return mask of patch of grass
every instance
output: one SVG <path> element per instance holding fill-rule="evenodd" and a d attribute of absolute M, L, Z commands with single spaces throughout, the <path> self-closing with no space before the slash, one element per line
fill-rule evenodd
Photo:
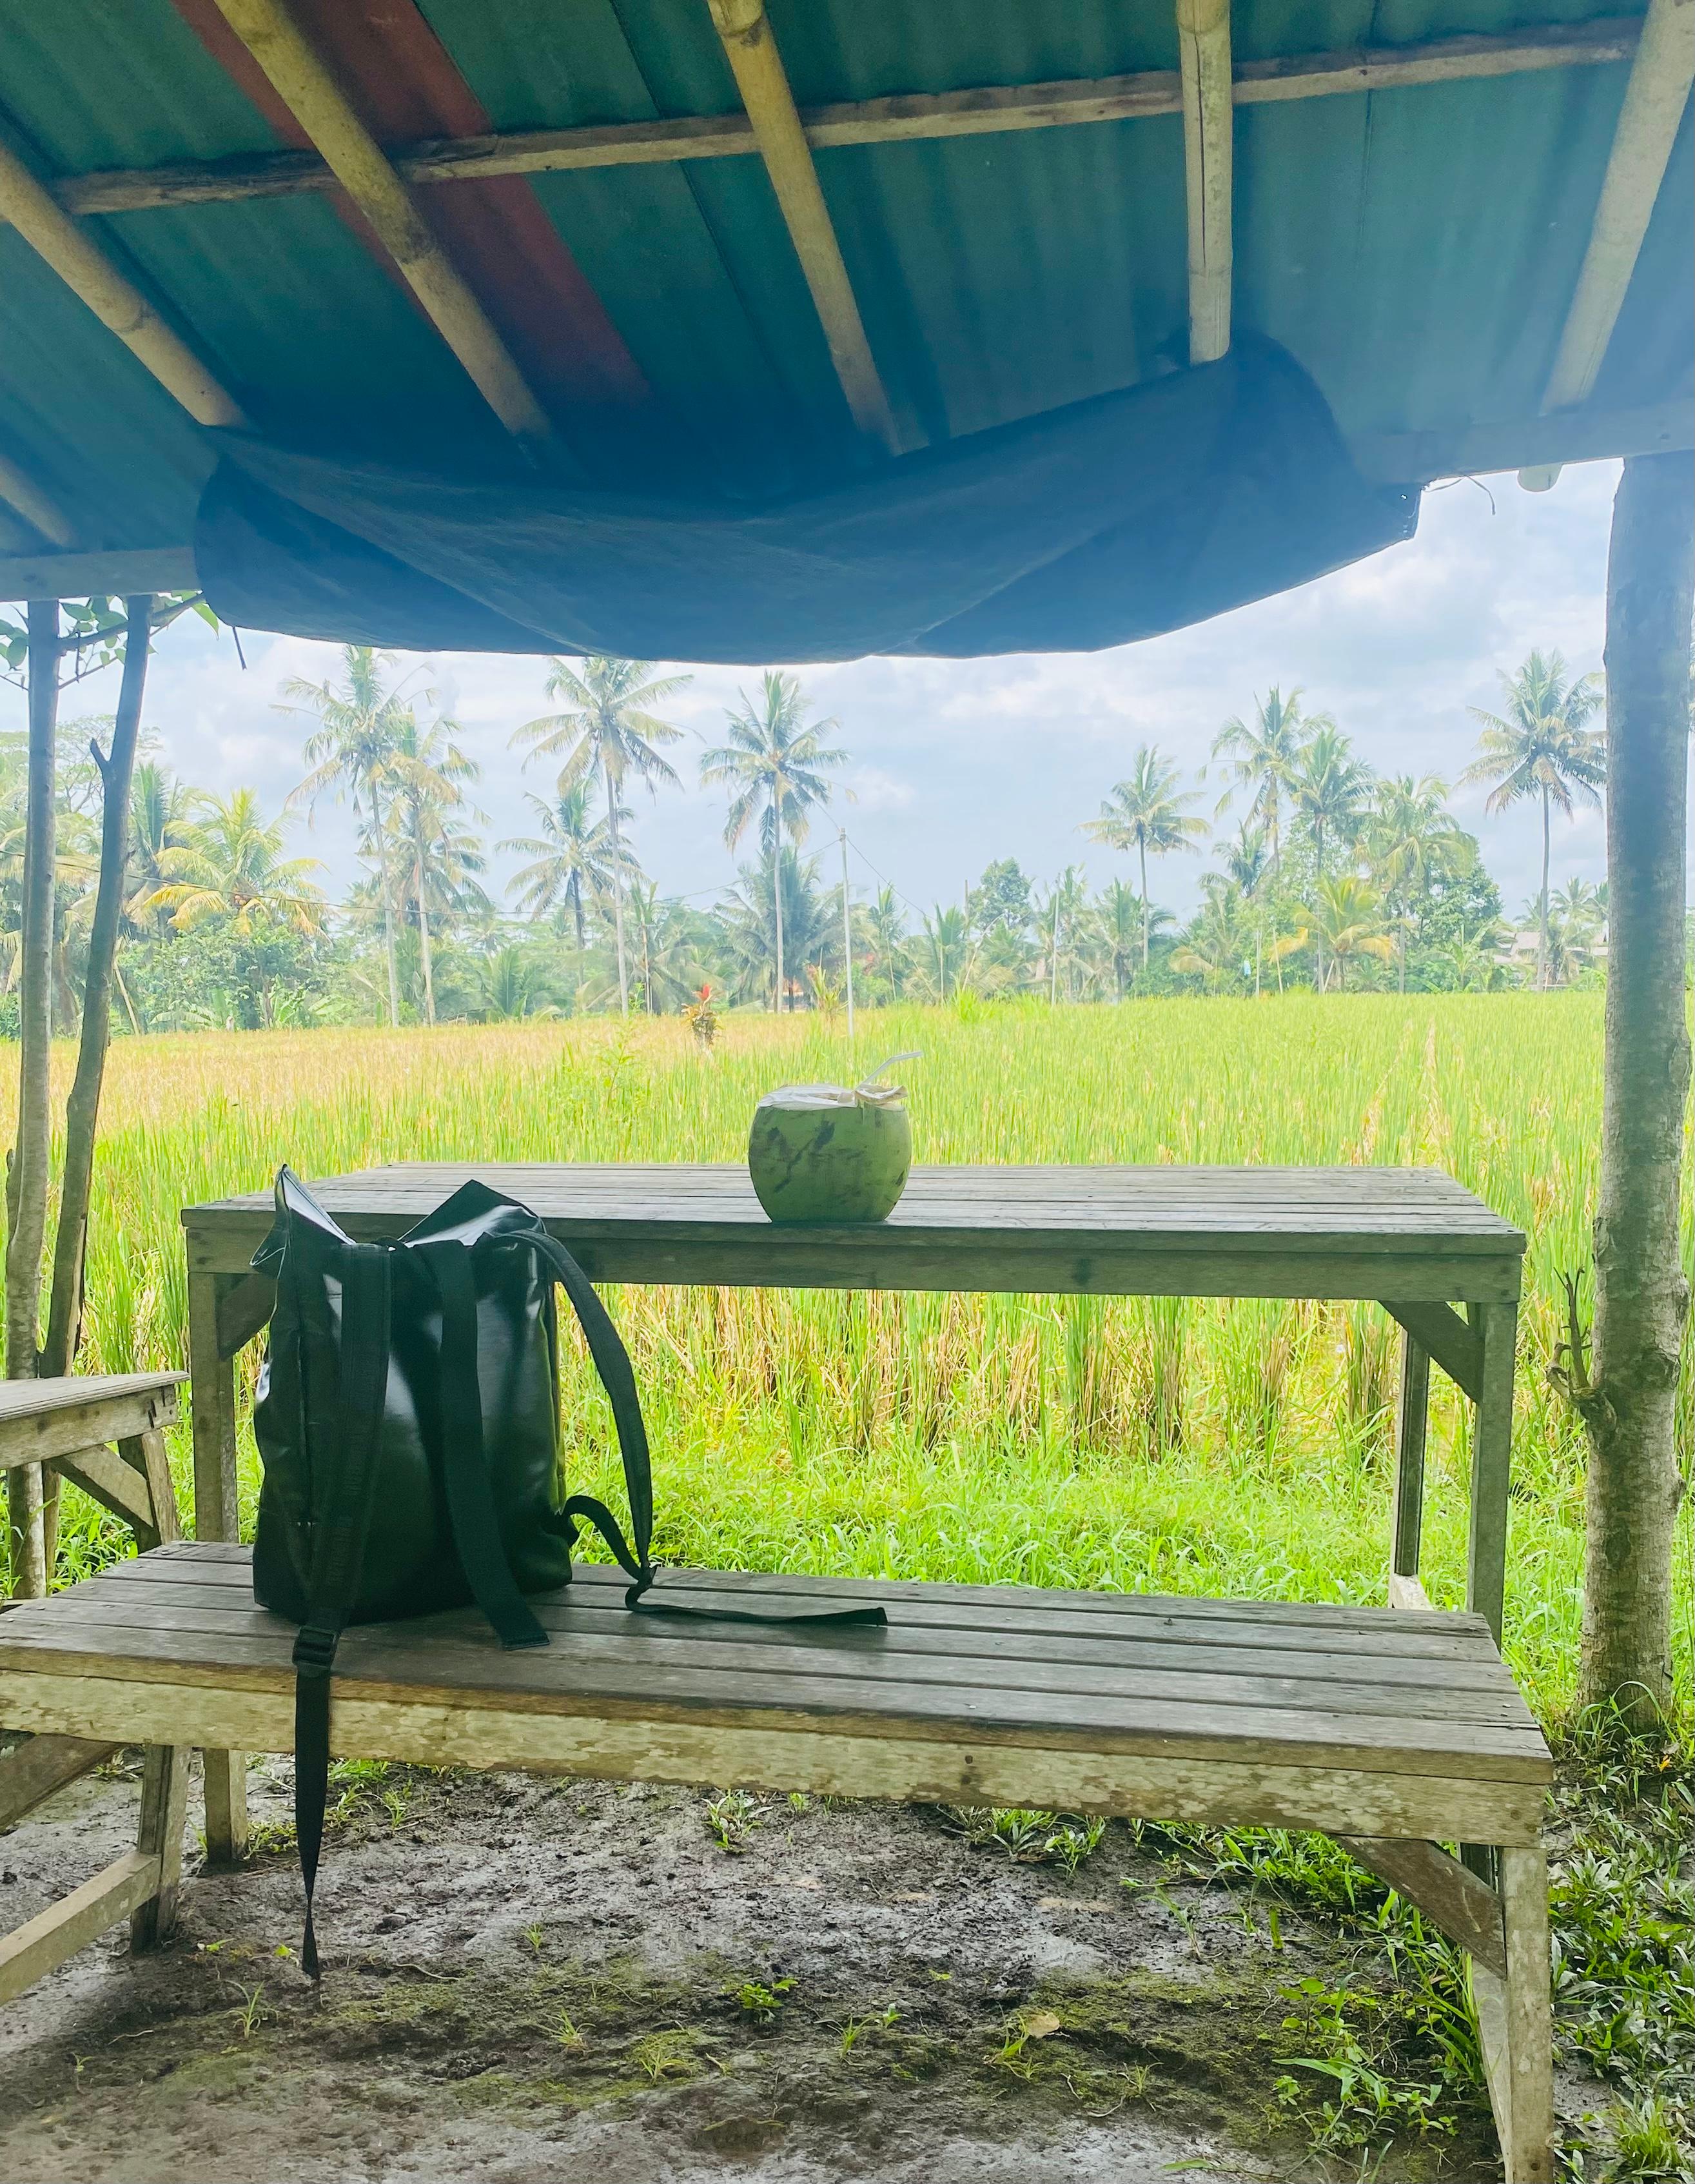
<path fill-rule="evenodd" d="M 750 1846 L 752 1836 L 765 1822 L 765 1808 L 751 1795 L 742 1790 L 730 1789 L 721 1791 L 705 1807 L 705 1819 L 709 1833 L 719 1849 L 729 1855 L 742 1855 Z"/>
<path fill-rule="evenodd" d="M 941 1808 L 945 1822 L 972 1847 L 1001 1848 L 1014 1864 L 1059 1864 L 1071 1878 L 1099 1846 L 1107 1825 L 1103 1818 L 1023 1808 L 1003 1808 L 948 1806 Z"/>

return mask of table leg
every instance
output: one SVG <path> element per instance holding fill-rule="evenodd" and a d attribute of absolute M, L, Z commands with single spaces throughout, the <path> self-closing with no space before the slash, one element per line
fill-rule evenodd
<path fill-rule="evenodd" d="M 1396 1440 L 1396 1473 L 1391 1519 L 1391 1605 L 1420 1605 L 1418 1581 L 1420 1560 L 1430 1357 L 1424 1346 L 1403 1329 Z M 1397 1588 L 1396 1579 L 1408 1581 Z"/>
<path fill-rule="evenodd" d="M 1517 1304 L 1508 1302 L 1471 1305 L 1467 1311 L 1482 1343 L 1481 1386 L 1476 1409 L 1473 1446 L 1467 1583 L 1467 1608 L 1486 1618 L 1498 1646 L 1502 1640 L 1510 1477 L 1510 1456 L 1516 1348 Z"/>
<path fill-rule="evenodd" d="M 188 1290 L 194 1489 L 194 1536 L 201 1540 L 238 1539 L 239 1512 L 237 1475 L 233 1362 L 220 1354 L 217 1308 L 228 1277 L 190 1272 Z M 203 1755 L 207 1856 L 211 1864 L 236 1863 L 245 1856 L 248 1841 L 244 1753 L 208 1750 Z"/>

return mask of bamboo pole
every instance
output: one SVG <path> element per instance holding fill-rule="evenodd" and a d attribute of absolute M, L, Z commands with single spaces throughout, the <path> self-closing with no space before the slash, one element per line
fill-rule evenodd
<path fill-rule="evenodd" d="M 1218 359 L 1229 348 L 1232 281 L 1233 117 L 1229 0 L 1177 0 L 1187 206 L 1190 365 Z"/>
<path fill-rule="evenodd" d="M 1577 1405 L 1588 1442 L 1582 1691 L 1588 1703 L 1615 1703 L 1636 1727 L 1655 1727 L 1670 1703 L 1673 1529 L 1683 1489 L 1676 1447 L 1676 1392 L 1689 1295 L 1679 1247 L 1680 1184 L 1691 1061 L 1685 986 L 1689 665 L 1695 567 L 1695 479 L 1686 455 L 1659 455 L 1628 460 L 1617 493 L 1609 557 L 1605 656 L 1607 680 L 1609 943 L 1599 1196 L 1594 1226 L 1593 1373 L 1586 1368 L 1574 1298 L 1570 1345 L 1558 1381 Z"/>
<path fill-rule="evenodd" d="M 1616 63 L 1633 55 L 1640 19 L 1610 15 L 1587 22 L 1535 25 L 1499 36 L 1464 36 L 1417 44 L 1293 54 L 1235 66 L 1232 94 L 1235 105 L 1280 103 Z M 1173 70 L 844 102 L 799 110 L 806 141 L 813 150 L 1075 126 L 1178 114 L 1182 109 L 1179 73 Z M 389 148 L 386 154 L 400 180 L 414 187 L 510 176 L 755 156 L 760 146 L 744 113 L 566 128 L 498 131 L 468 138 L 426 139 Z M 326 192 L 337 186 L 335 174 L 315 152 L 293 149 L 217 162 L 181 161 L 67 176 L 49 185 L 61 206 L 79 215 Z"/>
<path fill-rule="evenodd" d="M 842 392 L 860 432 L 892 454 L 900 452 L 900 442 L 883 382 L 875 363 L 783 64 L 761 0 L 709 0 L 709 6 L 822 328 Z"/>
<path fill-rule="evenodd" d="M 127 865 L 131 784 L 149 653 L 153 595 L 141 594 L 126 600 L 127 622 L 122 677 L 109 755 L 90 745 L 103 780 L 102 836 L 98 880 L 89 940 L 78 1059 L 66 1111 L 64 1162 L 52 1275 L 48 1328 L 41 1363 L 45 1376 L 68 1373 L 75 1361 L 80 1335 L 93 1154 L 109 1034 L 114 967 Z"/>
<path fill-rule="evenodd" d="M 70 549 L 77 543 L 74 526 L 52 498 L 24 470 L 0 453 L 0 499 L 20 515 L 42 538 L 59 549 Z"/>
<path fill-rule="evenodd" d="M 16 1133 L 8 1176 L 8 1229 L 6 1259 L 6 1372 L 10 1379 L 34 1378 L 37 1372 L 39 1297 L 50 1155 L 50 1082 L 53 932 L 56 870 L 55 749 L 59 649 L 59 601 L 37 599 L 27 604 L 29 723 L 22 920 L 20 955 L 20 1084 Z M 42 1507 L 42 1476 L 39 1465 L 26 1465 L 8 1475 L 13 1591 L 20 1597 L 43 1597 L 47 1582 Z"/>
<path fill-rule="evenodd" d="M 1695 0 L 1650 0 L 1630 75 L 1588 243 L 1542 403 L 1545 414 L 1580 404 L 1592 393 L 1628 290 L 1695 79 Z M 1559 476 L 1559 465 L 1547 465 L 1521 471 L 1519 482 L 1530 491 L 1548 490 Z"/>
<path fill-rule="evenodd" d="M 6 144 L 0 139 L 0 215 L 8 221 L 82 301 L 198 422 L 209 426 L 243 426 L 248 422 L 239 405 L 203 362 Z"/>
<path fill-rule="evenodd" d="M 521 443 L 542 444 L 552 438 L 552 424 L 469 285 L 419 213 L 404 181 L 355 111 L 331 70 L 296 23 L 283 0 L 215 0 L 219 10 L 320 152 L 328 167 L 388 250 L 405 282 L 504 426 Z"/>

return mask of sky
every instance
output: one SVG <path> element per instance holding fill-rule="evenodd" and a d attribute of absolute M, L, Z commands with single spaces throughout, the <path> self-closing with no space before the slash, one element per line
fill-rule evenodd
<path fill-rule="evenodd" d="M 1040 880 L 1080 862 L 1097 885 L 1125 866 L 1079 832 L 1145 743 L 1156 744 L 1196 785 L 1219 726 L 1275 684 L 1302 688 L 1307 709 L 1329 711 L 1380 772 L 1436 772 L 1455 784 L 1474 753 L 1478 727 L 1468 708 L 1499 704 L 1500 677 L 1535 647 L 1559 649 L 1577 671 L 1600 666 L 1608 531 L 1617 465 L 1568 468 L 1551 493 L 1527 495 L 1511 476 L 1455 482 L 1425 493 L 1417 538 L 1304 588 L 1169 636 L 1096 654 L 1022 655 L 967 662 L 874 660 L 800 670 L 807 692 L 851 758 L 839 777 L 854 794 L 816 826 L 811 843 L 837 875 L 836 827 L 848 828 L 856 888 L 884 878 L 917 908 L 956 900 L 991 859 L 1009 855 Z M 145 721 L 173 770 L 218 793 L 251 786 L 273 811 L 301 779 L 304 722 L 276 710 L 280 685 L 290 676 L 321 681 L 339 666 L 335 647 L 243 631 L 240 643 L 188 617 L 163 636 L 151 667 Z M 511 731 L 549 710 L 539 658 L 447 654 L 398 659 L 411 688 L 435 692 L 484 772 L 475 795 L 490 844 L 534 831 L 524 792 L 548 790 L 550 768 L 510 749 Z M 724 792 L 698 786 L 698 752 L 720 738 L 725 711 L 759 669 L 698 668 L 666 712 L 687 733 L 671 752 L 683 787 L 634 794 L 636 854 L 664 893 L 710 900 L 735 880 L 735 859 L 723 844 Z M 1454 810 L 1480 838 L 1511 916 L 1539 885 L 1539 822 L 1530 806 L 1486 818 L 1482 787 L 1455 788 Z M 354 873 L 348 816 L 328 805 L 293 827 L 292 852 L 323 859 L 322 883 L 337 898 Z M 1605 848 L 1600 813 L 1555 822 L 1553 882 L 1603 877 Z M 1205 856 L 1173 855 L 1150 874 L 1153 899 L 1184 914 L 1194 905 Z M 115 669 L 64 694 L 64 718 L 109 712 L 116 700 Z M 1213 761 L 1196 810 L 1209 818 L 1227 783 Z M 0 690 L 0 722 L 23 726 L 22 699 Z M 497 883 L 523 860 L 495 855 Z"/>

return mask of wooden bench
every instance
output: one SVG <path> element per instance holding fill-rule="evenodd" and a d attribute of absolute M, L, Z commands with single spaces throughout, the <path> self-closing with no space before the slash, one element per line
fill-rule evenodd
<path fill-rule="evenodd" d="M 537 1604 L 555 1642 L 544 1652 L 503 1652 L 475 1610 L 349 1631 L 337 1661 L 332 1742 L 339 1753 L 436 1765 L 561 1770 L 577 1774 L 1324 1830 L 1336 1836 L 1468 1952 L 1509 2184 L 1543 2184 L 1551 2176 L 1552 2094 L 1546 1861 L 1538 1839 L 1550 1755 L 1480 1615 L 693 1572 L 666 1573 L 666 1589 L 769 1603 L 877 1600 L 887 1607 L 887 1630 L 723 1624 L 630 1617 L 615 1574 L 591 1567 L 566 1591 Z M 211 1541 L 171 1546 L 0 1618 L 0 1709 L 9 1724 L 81 1737 L 286 1752 L 293 1741 L 292 1626 L 254 1607 L 247 1549 Z M 1436 1845 L 1454 1841 L 1495 1847 L 1493 1886 Z M 0 1995 L 36 1975 L 12 1941 Z"/>
<path fill-rule="evenodd" d="M 148 1947 L 173 1925 L 186 1808 L 187 1752 L 176 1740 L 149 1741 L 120 1722 L 103 1735 L 40 1730 L 0 1755 L 0 1830 L 8 1829 L 47 1797 L 97 1767 L 125 1743 L 146 1742 L 137 1848 L 0 1943 L 0 2000 L 9 1998 L 124 1916 L 131 1918 L 132 1944 Z M 0 1470 L 14 1473 L 35 1465 L 67 1478 L 129 1526 L 142 1552 L 179 1542 L 181 1533 L 163 1429 L 178 1420 L 178 1390 L 187 1375 L 167 1373 L 0 1381 Z M 7 1700 L 5 1680 L 0 1674 L 0 1730 L 35 1730 Z M 24 1611 L 25 1602 L 0 1602 L 12 1615 Z M 52 1609 L 53 1601 L 34 1601 L 31 1609 Z"/>

